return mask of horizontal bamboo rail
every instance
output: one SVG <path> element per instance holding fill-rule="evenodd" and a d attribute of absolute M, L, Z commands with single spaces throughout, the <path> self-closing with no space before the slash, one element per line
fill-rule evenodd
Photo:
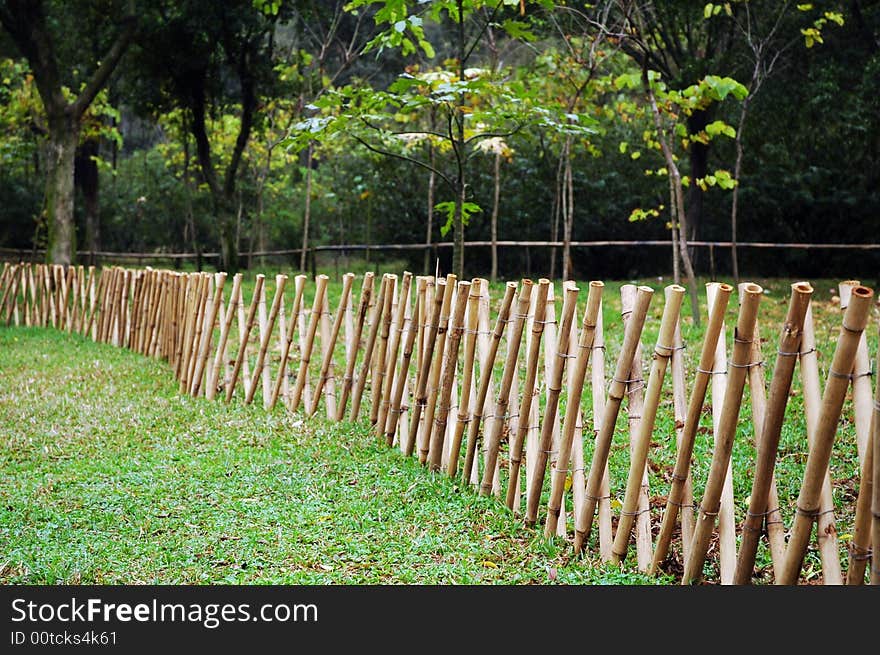
<path fill-rule="evenodd" d="M 829 461 L 841 424 L 858 427 L 859 494 L 848 494 L 837 508 L 852 535 L 846 579 L 851 584 L 880 583 L 880 566 L 870 558 L 880 534 L 880 495 L 877 490 L 880 396 L 865 362 L 869 354 L 863 331 L 875 336 L 872 318 L 873 291 L 854 282 L 843 283 L 848 305 L 838 320 L 841 334 L 827 375 L 821 407 L 815 406 L 820 384 L 807 283 L 797 283 L 781 334 L 765 404 L 756 327 L 761 287 L 747 284 L 744 304 L 730 340 L 720 338 L 732 286 L 719 285 L 699 356 L 688 362 L 679 343 L 688 319 L 677 316 L 683 289 L 668 286 L 662 318 L 648 311 L 653 289 L 641 286 L 627 319 L 602 317 L 601 281 L 590 282 L 586 299 L 570 281 L 554 296 L 547 280 L 508 282 L 493 303 L 487 281 L 418 275 L 410 294 L 410 274 L 381 276 L 346 274 L 339 286 L 320 275 L 314 283 L 299 275 L 290 286 L 285 276 L 245 278 L 239 274 L 227 285 L 225 274 L 187 273 L 161 269 L 97 268 L 6 262 L 0 271 L 0 326 L 48 327 L 166 361 L 182 394 L 232 401 L 236 385 L 243 387 L 242 402 L 251 403 L 259 393 L 266 411 L 304 411 L 305 418 L 315 416 L 322 402 L 332 419 L 370 417 L 380 442 L 414 456 L 433 474 L 462 479 L 462 488 L 498 496 L 527 527 L 540 525 L 545 538 L 571 540 L 569 517 L 574 517 L 573 548 L 623 564 L 637 516 L 657 505 L 666 507 L 650 519 L 661 527 L 656 541 L 642 532 L 654 554 L 649 573 L 684 569 L 683 583 L 714 577 L 718 549 L 710 548 L 734 444 L 741 441 L 739 414 L 746 378 L 760 407 L 755 424 L 756 456 L 734 469 L 739 489 L 751 489 L 751 497 L 735 499 L 742 520 L 735 584 L 767 580 L 767 571 L 755 570 L 756 554 L 771 521 L 793 520 L 793 532 L 783 557 L 774 555 L 773 582 L 792 585 L 803 579 L 802 563 L 814 523 L 824 511 Z M 798 448 L 803 461 L 798 502 L 771 501 L 787 406 L 815 416 Z M 656 339 L 644 399 L 632 447 L 615 452 L 621 403 L 645 377 L 633 359 L 645 332 Z M 697 450 L 708 386 L 714 375 L 726 375 L 726 389 L 715 449 Z M 663 501 L 646 506 L 639 501 L 645 470 L 663 470 L 653 465 L 655 447 L 675 455 L 676 467 L 650 485 Z M 690 475 L 711 468 L 696 517 L 690 494 Z M 615 344 L 616 367 L 605 397 L 605 343 Z M 824 562 L 840 560 L 837 541 L 818 536 Z M 839 422 L 849 388 L 856 400 L 855 421 Z M 810 385 L 803 395 L 791 391 L 796 366 Z M 581 438 L 595 428 L 593 456 L 588 462 Z M 520 518 L 521 465 L 526 469 L 526 509 Z M 621 508 L 613 548 L 609 507 Z M 589 538 L 597 509 L 601 508 L 597 543 Z M 658 417 L 674 411 L 674 428 L 661 426 Z M 841 575 L 829 569 L 825 583 L 840 583 Z M 570 489 L 574 513 L 565 510 Z M 765 335 L 777 327 L 762 323 Z M 730 367 L 719 371 L 721 355 Z"/>

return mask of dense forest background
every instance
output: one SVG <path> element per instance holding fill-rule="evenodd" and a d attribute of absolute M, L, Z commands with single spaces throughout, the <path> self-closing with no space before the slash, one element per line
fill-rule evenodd
<path fill-rule="evenodd" d="M 880 4 L 872 0 L 802 3 L 757 0 L 717 3 L 662 1 L 594 3 L 505 0 L 268 1 L 2 0 L 0 15 L 0 246 L 64 252 L 63 214 L 65 138 L 76 145 L 71 157 L 72 251 L 220 252 L 226 270 L 266 263 L 248 253 L 323 244 L 404 243 L 467 239 L 537 240 L 666 239 L 680 227 L 686 240 L 731 240 L 734 197 L 739 241 L 873 243 L 880 225 Z M 560 274 L 623 277 L 672 272 L 670 249 L 500 248 L 494 264 L 489 248 L 471 248 L 457 264 L 450 248 L 438 251 L 444 270 L 463 265 L 468 275 Z M 847 276 L 855 256 L 880 268 L 878 252 L 738 250 L 738 272 L 755 275 Z M 394 254 L 418 272 L 434 263 L 416 251 Z M 709 268 L 707 250 L 686 248 L 697 274 Z M 729 273 L 733 264 L 728 250 L 714 252 L 713 267 Z"/>

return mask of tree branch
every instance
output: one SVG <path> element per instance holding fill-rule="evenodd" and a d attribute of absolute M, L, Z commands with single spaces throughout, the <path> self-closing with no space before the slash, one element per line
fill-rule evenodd
<path fill-rule="evenodd" d="M 122 19 L 122 29 L 102 60 L 100 65 L 77 98 L 70 106 L 68 110 L 75 120 L 79 120 L 99 92 L 106 84 L 132 39 L 137 24 L 137 20 L 133 12 L 133 6 L 129 2 L 129 14 Z"/>
<path fill-rule="evenodd" d="M 442 179 L 454 193 L 456 191 L 456 187 L 448 177 L 438 169 L 420 160 L 401 154 L 385 150 L 374 146 L 358 135 L 351 134 L 352 138 L 372 152 L 381 155 L 402 160 L 418 166 L 433 173 Z"/>

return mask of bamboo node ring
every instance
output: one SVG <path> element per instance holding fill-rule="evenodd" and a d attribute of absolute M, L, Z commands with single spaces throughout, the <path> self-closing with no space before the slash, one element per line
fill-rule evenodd
<path fill-rule="evenodd" d="M 841 323 L 841 328 L 845 331 L 855 334 L 859 334 L 863 332 L 863 329 L 854 329 L 850 327 L 844 322 Z"/>
<path fill-rule="evenodd" d="M 557 356 L 563 359 L 572 359 L 577 357 L 577 355 L 566 353 L 561 351 L 557 351 Z"/>

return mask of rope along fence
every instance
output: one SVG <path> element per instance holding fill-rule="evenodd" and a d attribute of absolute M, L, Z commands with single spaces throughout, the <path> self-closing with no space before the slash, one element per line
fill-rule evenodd
<path fill-rule="evenodd" d="M 338 297 L 328 278 L 278 275 L 271 284 L 260 274 L 250 288 L 239 274 L 207 273 L 6 263 L 0 275 L 0 321 L 7 325 L 51 327 L 167 361 L 184 395 L 252 404 L 259 399 L 269 412 L 278 404 L 311 417 L 323 412 L 330 421 L 369 419 L 377 440 L 417 459 L 429 470 L 461 480 L 463 488 L 497 498 L 531 527 L 543 520 L 543 534 L 571 539 L 575 553 L 589 553 L 618 564 L 633 555 L 640 571 L 679 573 L 684 585 L 707 578 L 727 585 L 752 583 L 762 542 L 769 553 L 771 580 L 781 585 L 805 580 L 804 561 L 813 540 L 825 584 L 880 584 L 880 562 L 873 561 L 871 545 L 880 539 L 880 461 L 880 389 L 872 392 L 872 370 L 865 333 L 874 301 L 872 290 L 853 280 L 839 284 L 841 315 L 823 389 L 811 305 L 813 289 L 806 281 L 793 284 L 783 325 L 758 327 L 763 288 L 754 283 L 707 285 L 708 317 L 690 377 L 679 314 L 685 290 L 676 284 L 664 287 L 662 313 L 650 310 L 655 292 L 647 286 L 623 285 L 620 323 L 603 326 L 603 282 L 592 281 L 583 292 L 572 280 L 555 289 L 550 280 L 508 282 L 496 303 L 485 280 L 403 275 L 344 274 Z M 849 537 L 845 554 L 838 539 L 829 468 L 849 394 L 859 459 L 856 492 L 843 499 Z M 787 407 L 795 395 L 807 424 L 795 454 L 804 459 L 796 502 L 782 507 L 776 484 Z M 611 480 L 609 461 L 620 448 L 614 441 L 623 407 L 626 411 L 625 479 Z M 748 438 L 741 426 L 750 423 L 754 444 L 747 466 L 732 466 L 734 446 Z M 712 413 L 711 448 L 698 450 L 702 414 Z M 649 471 L 663 468 L 665 489 L 649 488 Z M 735 325 L 724 325 L 735 291 L 739 304 Z M 643 340 L 647 332 L 657 336 L 649 351 Z M 737 527 L 736 504 L 748 509 Z M 792 388 L 796 371 L 800 377 L 800 394 Z M 740 417 L 745 398 L 752 417 Z M 773 361 L 768 389 L 764 370 Z M 613 497 L 612 488 L 623 489 L 622 500 Z M 703 497 L 694 499 L 695 482 Z"/>

